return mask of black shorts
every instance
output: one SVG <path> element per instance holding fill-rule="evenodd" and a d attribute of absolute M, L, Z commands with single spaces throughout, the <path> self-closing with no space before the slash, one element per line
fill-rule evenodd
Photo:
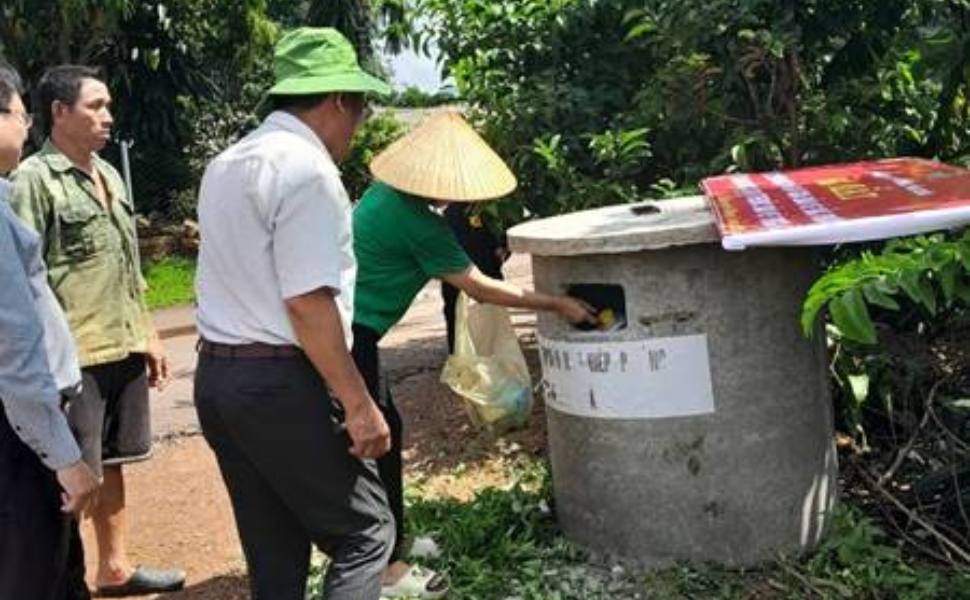
<path fill-rule="evenodd" d="M 144 354 L 131 354 L 126 358 L 116 362 L 84 368 L 82 372 L 82 394 L 68 405 L 68 419 L 80 447 L 85 461 L 100 477 L 103 465 L 115 465 L 146 460 L 151 454 L 151 435 L 148 382 Z"/>

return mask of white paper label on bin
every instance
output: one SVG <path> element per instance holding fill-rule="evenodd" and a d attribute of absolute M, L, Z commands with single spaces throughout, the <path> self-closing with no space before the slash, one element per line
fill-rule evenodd
<path fill-rule="evenodd" d="M 611 419 L 633 419 L 673 417 L 709 414 L 715 411 L 706 334 L 631 341 L 605 342 L 566 342 L 538 337 L 546 403 L 554 409 L 577 416 Z"/>

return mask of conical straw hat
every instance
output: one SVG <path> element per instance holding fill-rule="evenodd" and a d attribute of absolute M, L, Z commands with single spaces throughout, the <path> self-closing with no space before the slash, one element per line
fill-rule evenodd
<path fill-rule="evenodd" d="M 517 184 L 515 177 L 504 162 L 468 124 L 457 111 L 443 111 L 432 115 L 407 135 L 396 141 L 371 161 L 370 170 L 376 179 L 398 190 L 423 198 L 463 202 L 472 202 L 497 198 L 508 194 L 514 190 Z"/>

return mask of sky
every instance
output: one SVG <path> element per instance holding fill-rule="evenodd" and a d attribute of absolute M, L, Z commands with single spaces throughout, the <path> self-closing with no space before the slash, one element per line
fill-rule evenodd
<path fill-rule="evenodd" d="M 403 89 L 410 86 L 414 86 L 430 93 L 438 91 L 442 83 L 438 66 L 432 58 L 417 54 L 410 50 L 407 50 L 398 55 L 389 57 L 393 76 L 394 88 Z"/>

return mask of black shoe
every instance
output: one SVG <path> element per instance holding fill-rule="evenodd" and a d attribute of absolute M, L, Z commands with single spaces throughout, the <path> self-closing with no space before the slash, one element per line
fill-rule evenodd
<path fill-rule="evenodd" d="M 185 573 L 180 569 L 166 570 L 149 569 L 139 565 L 124 584 L 97 587 L 95 594 L 101 597 L 121 597 L 178 591 L 184 587 L 185 579 Z"/>

